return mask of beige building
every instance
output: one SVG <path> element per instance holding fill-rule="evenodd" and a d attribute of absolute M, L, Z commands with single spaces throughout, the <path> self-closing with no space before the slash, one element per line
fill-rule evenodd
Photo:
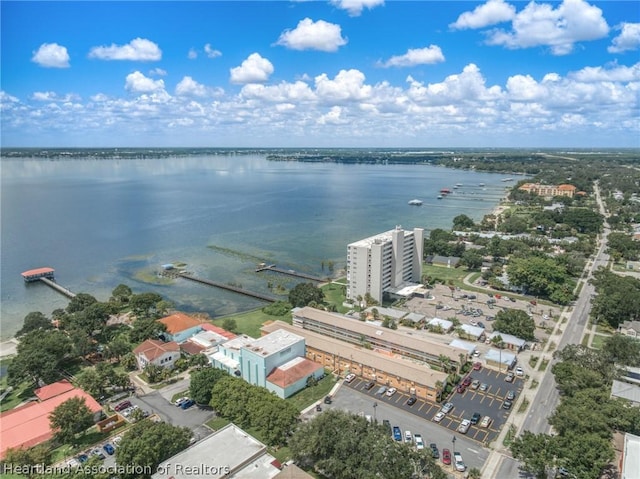
<path fill-rule="evenodd" d="M 150 363 L 166 368 L 172 368 L 177 360 L 181 357 L 180 347 L 175 341 L 166 342 L 152 339 L 148 339 L 133 350 L 135 356 L 140 370 L 144 369 L 146 365 Z"/>
<path fill-rule="evenodd" d="M 537 183 L 526 183 L 519 187 L 520 190 L 546 197 L 562 196 L 573 197 L 576 193 L 577 188 L 574 186 L 569 184 L 553 185 L 544 185 Z"/>
<path fill-rule="evenodd" d="M 419 283 L 421 280 L 424 232 L 423 228 L 415 228 L 411 231 L 406 231 L 397 225 L 395 229 L 349 244 L 347 248 L 347 298 L 355 300 L 359 296 L 364 297 L 367 293 L 378 302 L 382 302 L 384 292 L 407 283 Z"/>
<path fill-rule="evenodd" d="M 400 391 L 427 400 L 436 401 L 439 393 L 446 387 L 447 373 L 432 369 L 427 365 L 403 358 L 390 352 L 349 344 L 337 339 L 279 321 L 275 321 L 262 327 L 262 332 L 266 334 L 280 329 L 284 329 L 304 337 L 306 344 L 306 357 L 311 360 L 320 364 L 339 375 L 345 375 L 351 373 L 368 380 L 372 380 L 380 384 L 396 388 Z"/>
<path fill-rule="evenodd" d="M 443 359 L 458 369 L 468 361 L 468 352 L 464 349 L 433 341 L 401 329 L 397 330 L 381 327 L 375 324 L 354 319 L 337 313 L 333 313 L 309 307 L 293 309 L 292 314 L 292 321 L 293 325 L 305 330 L 311 331 L 355 345 L 378 350 L 390 354 L 397 355 L 441 369 Z"/>

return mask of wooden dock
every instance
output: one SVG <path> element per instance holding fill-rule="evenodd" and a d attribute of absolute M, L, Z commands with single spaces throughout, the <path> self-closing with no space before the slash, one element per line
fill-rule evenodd
<path fill-rule="evenodd" d="M 274 302 L 278 301 L 278 298 L 265 294 L 251 291 L 238 287 L 207 279 L 196 277 L 192 273 L 184 272 L 174 273 L 175 276 L 179 277 L 203 284 L 215 287 L 265 301 L 270 302 Z"/>
<path fill-rule="evenodd" d="M 64 287 L 53 281 L 49 279 L 44 277 L 40 277 L 39 280 L 40 281 L 46 284 L 55 290 L 66 296 L 71 299 L 75 297 L 77 295 L 76 294 Z"/>
<path fill-rule="evenodd" d="M 294 271 L 290 269 L 287 270 L 282 268 L 278 268 L 274 263 L 270 265 L 262 265 L 256 268 L 256 273 L 264 271 L 270 271 L 291 276 L 304 279 L 315 282 L 324 282 L 329 280 L 326 278 L 322 278 L 307 274 Z"/>

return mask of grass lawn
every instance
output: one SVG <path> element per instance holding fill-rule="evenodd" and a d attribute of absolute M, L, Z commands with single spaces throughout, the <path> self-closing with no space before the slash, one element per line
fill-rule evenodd
<path fill-rule="evenodd" d="M 346 287 L 342 285 L 333 283 L 329 283 L 322 287 L 325 297 L 325 301 L 330 304 L 334 304 L 336 307 L 338 312 L 343 314 L 349 311 L 352 308 L 343 306 L 343 302 L 346 300 Z"/>
<path fill-rule="evenodd" d="M 232 422 L 227 419 L 219 417 L 216 417 L 206 422 L 205 424 L 213 430 L 216 431 L 222 428 L 231 423 Z"/>
<path fill-rule="evenodd" d="M 602 349 L 603 343 L 608 337 L 609 336 L 604 336 L 596 334 L 594 334 L 592 339 L 591 348 L 596 349 Z"/>
<path fill-rule="evenodd" d="M 24 401 L 34 396 L 33 392 L 34 388 L 32 382 L 23 382 L 12 390 L 3 400 L 0 406 L 0 412 L 4 412 L 13 408 Z M 0 380 L 0 391 L 5 391 L 8 387 L 8 376 L 5 374 Z M 7 366 L 11 359 L 4 359 L 2 362 L 3 366 Z"/>
<path fill-rule="evenodd" d="M 214 325 L 221 327 L 224 320 L 228 318 L 235 320 L 237 324 L 237 330 L 236 332 L 244 334 L 254 338 L 258 338 L 261 336 L 260 327 L 267 321 L 271 321 L 280 320 L 291 324 L 291 314 L 289 313 L 283 316 L 274 316 L 266 314 L 260 309 L 256 309 L 251 311 L 217 318 L 213 320 Z"/>
<path fill-rule="evenodd" d="M 305 388 L 286 400 L 292 403 L 300 410 L 302 410 L 319 400 L 323 399 L 331 390 L 337 381 L 333 374 L 328 374 L 314 386 Z"/>
<path fill-rule="evenodd" d="M 606 324 L 596 324 L 596 333 L 604 334 L 606 335 L 610 335 L 615 333 L 615 330 L 610 326 Z"/>

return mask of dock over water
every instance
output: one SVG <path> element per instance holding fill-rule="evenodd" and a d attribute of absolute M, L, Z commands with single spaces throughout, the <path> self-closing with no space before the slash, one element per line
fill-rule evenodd
<path fill-rule="evenodd" d="M 48 267 L 39 268 L 30 270 L 20 273 L 26 283 L 32 283 L 38 281 L 40 281 L 69 298 L 75 298 L 76 294 L 55 282 L 55 269 Z"/>
<path fill-rule="evenodd" d="M 324 282 L 329 280 L 326 278 L 322 278 L 307 274 L 294 271 L 290 269 L 285 269 L 277 267 L 274 263 L 270 265 L 261 265 L 256 268 L 256 273 L 264 271 L 270 271 L 291 276 L 300 278 L 316 282 Z"/>
<path fill-rule="evenodd" d="M 203 284 L 215 287 L 240 294 L 269 302 L 274 302 L 278 301 L 278 298 L 265 294 L 257 292 L 253 292 L 242 288 L 211 280 L 197 277 L 190 273 L 186 272 L 180 272 L 172 275 Z"/>

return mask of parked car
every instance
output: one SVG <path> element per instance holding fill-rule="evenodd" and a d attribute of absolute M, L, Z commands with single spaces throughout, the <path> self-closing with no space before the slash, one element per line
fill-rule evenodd
<path fill-rule="evenodd" d="M 375 383 L 374 381 L 370 381 L 365 385 L 365 389 L 368 390 L 372 389 L 375 385 Z"/>
<path fill-rule="evenodd" d="M 77 461 L 81 464 L 83 464 L 88 461 L 89 458 L 87 454 L 82 453 L 76 457 Z"/>
<path fill-rule="evenodd" d="M 475 412 L 472 416 L 470 422 L 474 425 L 478 424 L 481 418 L 481 414 L 477 412 Z"/>
<path fill-rule="evenodd" d="M 186 397 L 182 397 L 176 400 L 174 403 L 176 406 L 180 407 L 182 403 L 188 400 L 190 398 L 185 396 Z"/>
<path fill-rule="evenodd" d="M 456 390 L 459 394 L 463 394 L 464 393 L 466 389 L 464 385 L 463 384 L 459 384 L 456 389 Z"/>
<path fill-rule="evenodd" d="M 487 391 L 488 387 L 489 386 L 485 383 L 481 383 L 479 389 L 479 390 L 483 392 Z"/>
<path fill-rule="evenodd" d="M 477 326 L 478 324 L 478 322 L 476 320 L 472 319 L 469 321 L 472 326 Z"/>
<path fill-rule="evenodd" d="M 478 327 L 479 327 L 483 329 L 485 329 L 485 325 L 482 322 L 478 321 L 478 325 L 477 323 Z"/>
<path fill-rule="evenodd" d="M 516 395 L 515 391 L 511 390 L 507 391 L 506 400 L 512 401 L 515 399 Z"/>
<path fill-rule="evenodd" d="M 454 459 L 455 469 L 460 472 L 464 472 L 466 470 L 466 466 L 460 453 L 458 452 L 454 452 Z"/>
<path fill-rule="evenodd" d="M 441 412 L 443 411 L 438 411 L 440 412 L 437 412 L 433 419 L 433 421 L 438 423 L 442 421 L 442 420 L 445 416 L 445 413 Z"/>
<path fill-rule="evenodd" d="M 470 420 L 466 419 L 464 419 L 460 424 L 456 430 L 462 434 L 466 434 L 467 433 L 469 429 L 471 424 Z"/>
<path fill-rule="evenodd" d="M 516 367 L 515 372 L 517 376 L 524 376 L 524 370 L 520 367 Z"/>
<path fill-rule="evenodd" d="M 106 443 L 103 447 L 104 450 L 107 454 L 112 455 L 115 453 L 115 449 L 112 444 L 108 443 Z"/>
<path fill-rule="evenodd" d="M 484 428 L 488 428 L 492 422 L 492 420 L 490 416 L 484 416 L 480 424 L 480 427 Z"/>
<path fill-rule="evenodd" d="M 380 386 L 376 392 L 376 395 L 380 395 L 384 394 L 387 390 L 387 387 L 385 386 Z"/>
<path fill-rule="evenodd" d="M 480 385 L 480 381 L 476 379 L 475 381 L 474 379 L 470 386 L 471 389 L 478 389 Z"/>
<path fill-rule="evenodd" d="M 122 440 L 122 436 L 115 436 L 111 441 L 114 446 L 115 447 L 119 447 L 120 443 Z"/>
<path fill-rule="evenodd" d="M 479 362 L 475 362 L 473 365 L 473 370 L 479 371 L 482 367 L 482 364 Z"/>
<path fill-rule="evenodd" d="M 438 459 L 440 455 L 436 444 L 435 443 L 431 443 L 430 446 L 432 452 L 432 456 L 434 459 Z"/>
<path fill-rule="evenodd" d="M 67 467 L 71 469 L 77 468 L 81 465 L 79 461 L 75 458 L 70 458 L 66 463 Z"/>
<path fill-rule="evenodd" d="M 449 402 L 446 402 L 442 407 L 441 411 L 445 414 L 446 414 L 453 410 L 454 406 L 453 403 Z"/>
<path fill-rule="evenodd" d="M 180 406 L 181 409 L 185 410 L 193 406 L 195 403 L 196 402 L 191 399 L 187 399 L 187 400 L 183 402 Z"/>
<path fill-rule="evenodd" d="M 386 392 L 386 396 L 390 397 L 394 395 L 396 393 L 397 389 L 393 387 L 390 387 Z"/>
<path fill-rule="evenodd" d="M 513 382 L 514 380 L 514 376 L 513 372 L 508 372 L 504 379 L 507 382 Z"/>
<path fill-rule="evenodd" d="M 102 452 L 100 448 L 95 448 L 91 451 L 91 455 L 94 456 L 98 457 L 100 459 L 105 459 L 105 455 Z"/>
<path fill-rule="evenodd" d="M 356 375 L 352 373 L 349 373 L 345 378 L 345 382 L 347 383 L 351 383 L 356 377 Z"/>
<path fill-rule="evenodd" d="M 470 376 L 467 376 L 463 379 L 462 384 L 466 387 L 468 387 L 471 383 L 473 380 L 474 379 Z"/>
<path fill-rule="evenodd" d="M 405 443 L 409 443 L 413 442 L 413 437 L 411 431 L 407 430 L 406 429 L 404 437 L 404 441 Z"/>
<path fill-rule="evenodd" d="M 451 454 L 449 450 L 447 449 L 443 449 L 442 454 L 442 463 L 446 465 L 450 465 L 451 463 Z"/>
<path fill-rule="evenodd" d="M 321 404 L 317 404 L 315 408 L 315 409 L 317 412 L 321 412 L 322 411 L 322 407 Z"/>
<path fill-rule="evenodd" d="M 402 441 L 402 436 L 400 428 L 398 426 L 394 426 L 393 429 L 393 436 L 394 440 L 399 442 Z"/>
<path fill-rule="evenodd" d="M 507 400 L 503 402 L 502 407 L 502 408 L 506 410 L 510 410 L 512 406 L 512 402 L 508 400 Z"/>
<path fill-rule="evenodd" d="M 114 410 L 117 412 L 123 411 L 123 410 L 128 408 L 132 406 L 132 405 L 131 401 L 127 400 L 124 401 L 118 404 L 114 407 Z"/>
<path fill-rule="evenodd" d="M 406 403 L 409 406 L 411 406 L 417 402 L 417 400 L 415 396 L 413 396 L 409 398 Z"/>
<path fill-rule="evenodd" d="M 417 450 L 421 450 L 424 449 L 424 441 L 421 435 L 419 434 L 415 434 L 414 436 L 414 440 L 416 447 Z"/>

